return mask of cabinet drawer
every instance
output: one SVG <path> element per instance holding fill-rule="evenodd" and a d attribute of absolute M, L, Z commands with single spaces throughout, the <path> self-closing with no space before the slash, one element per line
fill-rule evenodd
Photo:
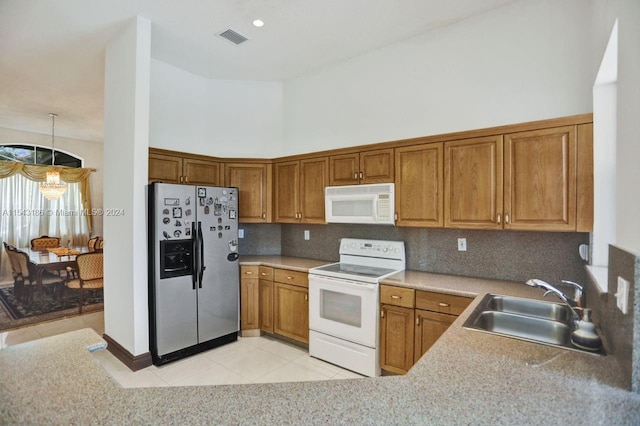
<path fill-rule="evenodd" d="M 390 286 L 385 285 L 381 285 L 380 294 L 381 300 L 381 304 L 387 304 L 404 307 L 411 308 L 415 307 L 415 290 L 413 289 Z"/>
<path fill-rule="evenodd" d="M 308 287 L 308 273 L 294 271 L 283 269 L 274 269 L 274 281 L 284 283 L 291 284 L 304 287 Z"/>
<path fill-rule="evenodd" d="M 241 277 L 244 278 L 259 278 L 259 266 L 241 266 Z"/>
<path fill-rule="evenodd" d="M 274 268 L 271 267 L 259 266 L 259 278 L 263 280 L 266 280 L 273 281 L 274 273 Z"/>
<path fill-rule="evenodd" d="M 459 315 L 471 302 L 473 299 L 466 297 L 434 292 L 420 291 L 416 291 L 416 308 L 421 309 L 455 315 Z"/>

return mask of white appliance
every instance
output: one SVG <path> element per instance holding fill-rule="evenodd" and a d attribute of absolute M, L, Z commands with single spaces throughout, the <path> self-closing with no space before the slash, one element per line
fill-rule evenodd
<path fill-rule="evenodd" d="M 379 351 L 379 283 L 382 279 L 405 269 L 405 253 L 404 242 L 342 238 L 340 246 L 340 262 L 309 269 L 309 347 L 310 355 L 364 375 L 372 377 L 380 376 Z"/>
<path fill-rule="evenodd" d="M 330 223 L 350 223 L 394 225 L 394 183 L 336 186 L 325 187 L 325 213 L 326 221 Z"/>

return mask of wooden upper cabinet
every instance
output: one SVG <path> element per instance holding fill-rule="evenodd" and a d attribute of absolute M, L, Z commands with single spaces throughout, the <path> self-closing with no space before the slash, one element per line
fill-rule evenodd
<path fill-rule="evenodd" d="M 325 223 L 325 209 L 324 188 L 328 185 L 329 173 L 329 161 L 327 157 L 320 157 L 300 160 L 300 194 L 299 198 L 300 208 L 300 221 L 304 223 Z"/>
<path fill-rule="evenodd" d="M 379 150 L 360 152 L 360 183 L 364 184 L 375 183 L 383 183 L 394 182 L 394 150 L 391 148 Z"/>
<path fill-rule="evenodd" d="M 576 160 L 577 156 L 576 125 L 555 128 L 517 133 L 505 135 L 504 148 L 504 228 L 519 230 L 576 231 Z"/>
<path fill-rule="evenodd" d="M 444 148 L 445 191 L 444 196 L 444 226 L 448 228 L 502 229 L 503 179 L 503 139 L 501 135 L 466 140 L 446 142 Z"/>
<path fill-rule="evenodd" d="M 149 182 L 180 183 L 183 175 L 182 168 L 182 157 L 170 155 L 158 154 L 149 152 L 149 163 L 148 168 Z"/>
<path fill-rule="evenodd" d="M 593 123 L 577 125 L 577 141 L 578 145 L 577 149 L 578 153 L 577 162 L 577 186 L 576 190 L 577 196 L 576 231 L 581 232 L 589 232 L 593 231 L 594 210 L 594 196 L 593 192 L 594 186 L 594 179 L 593 174 L 594 170 L 593 147 Z"/>
<path fill-rule="evenodd" d="M 375 150 L 330 156 L 330 186 L 378 183 L 386 183 L 394 181 L 394 151 L 392 147 L 388 149 Z"/>
<path fill-rule="evenodd" d="M 271 198 L 272 172 L 271 164 L 235 163 L 227 163 L 225 166 L 225 186 L 239 187 L 239 202 L 238 213 L 240 222 L 249 223 L 259 223 L 270 222 L 272 218 Z"/>
<path fill-rule="evenodd" d="M 288 161 L 290 162 L 278 163 L 274 165 L 275 182 L 274 187 L 274 202 L 275 222 L 291 223 L 298 222 L 299 208 L 299 170 L 300 168 L 299 161 Z"/>
<path fill-rule="evenodd" d="M 221 163 L 217 162 L 185 158 L 183 161 L 183 174 L 184 176 L 183 183 L 195 185 L 220 186 L 223 185 L 223 168 Z"/>
<path fill-rule="evenodd" d="M 443 223 L 442 205 L 443 181 L 443 143 L 433 143 L 399 148 L 395 149 L 395 191 L 396 225 L 403 226 L 441 227 Z"/>
<path fill-rule="evenodd" d="M 157 182 L 199 185 L 218 186 L 222 185 L 223 180 L 222 163 L 212 160 L 199 159 L 149 152 L 149 182 Z"/>
<path fill-rule="evenodd" d="M 320 157 L 279 163 L 275 163 L 275 221 L 285 223 L 325 223 L 324 189 L 328 182 L 329 162 L 327 157 Z"/>

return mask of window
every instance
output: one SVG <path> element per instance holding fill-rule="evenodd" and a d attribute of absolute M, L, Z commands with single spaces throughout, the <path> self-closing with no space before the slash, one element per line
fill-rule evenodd
<path fill-rule="evenodd" d="M 32 145 L 12 144 L 4 144 L 0 146 L 0 160 L 5 161 L 16 161 L 31 164 L 52 165 L 52 151 L 50 148 Z M 55 165 L 71 167 L 77 168 L 82 166 L 82 159 L 76 157 L 63 151 L 55 150 Z"/>

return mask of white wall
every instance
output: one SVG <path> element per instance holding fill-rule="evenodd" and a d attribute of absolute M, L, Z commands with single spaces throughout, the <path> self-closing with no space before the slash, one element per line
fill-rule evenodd
<path fill-rule="evenodd" d="M 591 5 L 583 0 L 542 0 L 537 2 L 521 1 L 400 43 L 383 48 L 285 83 L 284 92 L 284 155 L 493 126 L 591 112 L 591 92 L 596 70 L 593 63 L 590 43 Z"/>
<path fill-rule="evenodd" d="M 149 352 L 148 318 L 146 212 L 146 187 L 148 176 L 149 107 L 151 22 L 146 19 L 137 16 L 107 46 L 105 60 L 104 179 L 104 205 L 106 209 L 123 209 L 124 215 L 104 216 L 105 244 L 105 286 L 104 290 L 105 310 L 105 333 L 134 356 Z"/>
<path fill-rule="evenodd" d="M 97 142 L 74 139 L 56 136 L 55 141 L 56 149 L 62 150 L 81 158 L 84 160 L 84 167 L 91 168 L 98 170 L 92 174 L 90 180 L 90 187 L 92 199 L 92 207 L 97 208 L 103 208 L 103 144 Z M 51 135 L 30 132 L 0 127 L 0 144 L 23 144 L 38 145 L 51 148 Z M 102 217 L 94 215 L 92 235 L 103 235 L 103 224 Z"/>
<path fill-rule="evenodd" d="M 151 65 L 150 145 L 154 147 L 213 156 L 230 157 L 275 157 L 281 148 L 282 132 L 282 82 L 272 82 L 207 79 L 152 58 Z"/>

